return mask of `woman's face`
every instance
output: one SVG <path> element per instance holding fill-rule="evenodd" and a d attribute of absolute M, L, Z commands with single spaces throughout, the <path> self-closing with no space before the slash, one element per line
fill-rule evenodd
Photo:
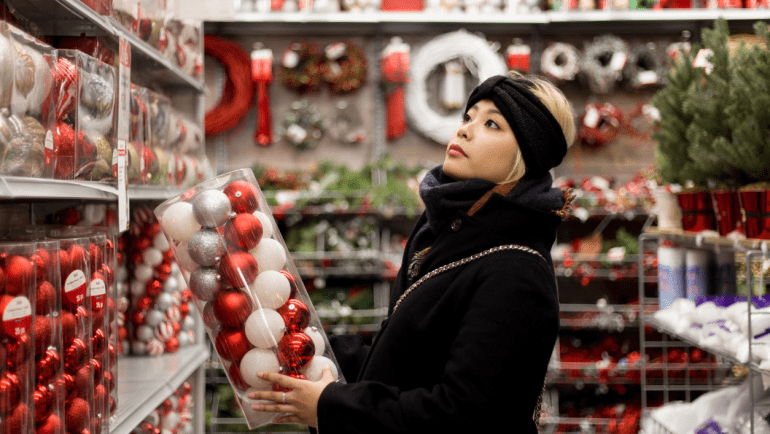
<path fill-rule="evenodd" d="M 492 100 L 484 99 L 472 106 L 464 116 L 462 123 L 450 141 L 446 151 L 443 169 L 445 174 L 457 180 L 478 178 L 498 183 L 505 181 L 512 169 L 515 161 L 518 144 L 511 128 Z"/>

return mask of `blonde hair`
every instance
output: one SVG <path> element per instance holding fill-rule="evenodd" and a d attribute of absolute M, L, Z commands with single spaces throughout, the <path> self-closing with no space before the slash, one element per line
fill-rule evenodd
<path fill-rule="evenodd" d="M 525 82 L 534 95 L 542 102 L 551 113 L 560 125 L 569 148 L 574 143 L 576 136 L 576 130 L 574 120 L 574 112 L 570 103 L 560 89 L 544 77 L 532 75 L 525 75 L 515 71 L 509 71 L 508 77 L 516 81 Z M 502 183 L 507 183 L 517 181 L 524 176 L 526 169 L 520 149 L 517 148 L 517 153 L 514 165 L 508 176 Z"/>

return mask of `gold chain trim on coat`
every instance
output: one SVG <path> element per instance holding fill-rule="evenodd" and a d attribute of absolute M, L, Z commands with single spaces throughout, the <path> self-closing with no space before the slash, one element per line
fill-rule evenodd
<path fill-rule="evenodd" d="M 393 314 L 404 299 L 414 291 L 418 287 L 426 281 L 435 276 L 457 267 L 489 255 L 496 252 L 506 250 L 518 250 L 534 254 L 545 260 L 545 259 L 540 253 L 533 249 L 528 247 L 515 244 L 508 245 L 503 245 L 492 248 L 440 267 L 431 271 L 415 282 L 401 295 L 394 306 Z"/>

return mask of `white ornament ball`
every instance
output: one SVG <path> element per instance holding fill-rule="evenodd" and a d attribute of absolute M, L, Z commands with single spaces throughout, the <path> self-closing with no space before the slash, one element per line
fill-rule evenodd
<path fill-rule="evenodd" d="M 157 308 L 161 311 L 165 311 L 171 306 L 174 301 L 174 297 L 170 293 L 166 292 L 162 292 L 156 297 L 155 302 Z"/>
<path fill-rule="evenodd" d="M 161 428 L 171 430 L 176 428 L 180 421 L 179 415 L 173 411 L 169 411 L 162 419 L 161 424 Z"/>
<path fill-rule="evenodd" d="M 256 210 L 253 214 L 258 218 L 262 226 L 263 230 L 263 239 L 268 238 L 272 238 L 273 234 L 273 228 L 270 219 L 266 214 Z"/>
<path fill-rule="evenodd" d="M 160 418 L 159 414 L 157 410 L 154 410 L 148 414 L 141 423 L 147 423 L 153 426 L 157 426 L 160 422 Z"/>
<path fill-rule="evenodd" d="M 194 271 L 198 266 L 196 262 L 195 262 L 189 254 L 189 247 L 187 242 L 181 242 L 176 248 L 175 256 L 177 260 L 179 267 L 190 272 Z"/>
<path fill-rule="evenodd" d="M 261 425 L 269 423 L 277 417 L 280 413 L 271 413 L 261 412 L 253 410 L 253 406 L 256 404 L 268 404 L 273 403 L 270 401 L 253 399 L 249 397 L 252 393 L 265 390 L 252 387 L 246 391 L 241 399 L 241 403 L 245 418 L 253 425 Z"/>
<path fill-rule="evenodd" d="M 165 320 L 165 315 L 159 310 L 151 309 L 153 310 L 148 311 L 145 317 L 145 324 L 150 327 L 154 327 L 158 325 Z"/>
<path fill-rule="evenodd" d="M 136 331 L 136 335 L 138 340 L 146 342 L 147 341 L 154 337 L 154 331 L 152 327 L 147 325 L 143 325 L 138 327 Z"/>
<path fill-rule="evenodd" d="M 141 282 L 146 282 L 150 280 L 153 276 L 154 272 L 153 268 L 146 264 L 140 264 L 135 267 L 134 273 L 134 278 Z"/>
<path fill-rule="evenodd" d="M 193 234 L 199 230 L 201 226 L 195 218 L 193 211 L 193 204 L 186 202 L 178 202 L 171 205 L 165 210 L 161 219 L 161 224 L 164 231 L 170 238 L 179 241 L 187 242 Z"/>
<path fill-rule="evenodd" d="M 172 293 L 177 292 L 179 288 L 179 284 L 177 279 L 175 277 L 171 276 L 164 282 L 163 287 L 163 291 L 167 293 Z"/>
<path fill-rule="evenodd" d="M 116 276 L 116 280 L 119 282 L 127 282 L 129 279 L 129 275 L 128 268 L 124 265 L 118 267 Z"/>
<path fill-rule="evenodd" d="M 137 355 L 145 355 L 147 351 L 145 345 L 145 341 L 136 340 L 131 343 L 132 353 L 132 354 Z"/>
<path fill-rule="evenodd" d="M 163 262 L 163 252 L 155 247 L 151 247 L 146 249 L 143 253 L 143 259 L 145 264 L 153 268 L 157 266 Z"/>
<path fill-rule="evenodd" d="M 288 279 L 280 272 L 271 270 L 267 270 L 260 273 L 250 286 L 250 290 L 257 300 L 260 307 L 266 309 L 276 309 L 286 303 L 291 293 L 291 285 Z"/>
<path fill-rule="evenodd" d="M 129 289 L 132 295 L 136 297 L 142 297 L 146 292 L 146 282 L 138 280 L 134 280 L 129 284 Z"/>
<path fill-rule="evenodd" d="M 244 325 L 246 336 L 250 343 L 259 348 L 268 348 L 276 346 L 280 340 L 284 332 L 285 328 L 284 320 L 278 312 L 272 309 L 257 309 L 249 316 Z"/>
<path fill-rule="evenodd" d="M 178 275 L 176 274 L 181 273 L 181 270 L 179 266 L 176 262 L 171 262 L 170 267 L 170 274 L 173 276 Z"/>
<path fill-rule="evenodd" d="M 170 250 L 170 245 L 164 233 L 160 232 L 153 238 L 153 246 L 159 250 L 163 252 Z"/>
<path fill-rule="evenodd" d="M 324 367 L 328 366 L 335 380 L 339 379 L 339 373 L 334 363 L 329 358 L 322 356 L 315 356 L 301 371 L 309 381 L 319 381 L 322 377 Z"/>
<path fill-rule="evenodd" d="M 257 246 L 250 251 L 257 261 L 260 271 L 265 271 L 269 270 L 278 271 L 282 269 L 286 263 L 287 258 L 285 250 L 279 241 L 269 238 L 267 239 L 263 238 Z"/>
<path fill-rule="evenodd" d="M 182 320 L 181 329 L 186 331 L 189 330 L 194 330 L 195 326 L 195 321 L 192 315 L 193 314 L 189 314 Z"/>
<path fill-rule="evenodd" d="M 189 335 L 186 333 L 179 333 L 176 337 L 179 344 L 180 349 L 189 345 Z"/>
<path fill-rule="evenodd" d="M 159 339 L 151 338 L 146 344 L 147 353 L 151 356 L 157 356 L 162 355 L 165 351 L 165 345 Z"/>
<path fill-rule="evenodd" d="M 325 343 L 323 335 L 317 327 L 312 326 L 305 328 L 304 333 L 311 338 L 314 344 L 315 348 L 315 355 L 318 356 L 323 355 L 325 351 Z"/>
<path fill-rule="evenodd" d="M 259 348 L 254 348 L 245 354 L 240 364 L 240 369 L 242 377 L 247 384 L 260 390 L 272 390 L 272 383 L 263 380 L 257 377 L 257 373 L 262 372 L 271 372 L 278 373 L 280 368 L 280 364 L 276 355 L 272 350 Z"/>

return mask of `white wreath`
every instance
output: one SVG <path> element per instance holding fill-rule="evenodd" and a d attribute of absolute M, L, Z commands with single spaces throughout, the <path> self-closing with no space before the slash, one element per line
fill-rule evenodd
<path fill-rule="evenodd" d="M 412 59 L 411 74 L 411 79 L 406 88 L 406 110 L 411 126 L 424 135 L 443 145 L 448 144 L 449 139 L 460 123 L 460 118 L 456 112 L 445 116 L 434 111 L 428 104 L 426 81 L 430 73 L 439 65 L 454 59 L 462 58 L 466 66 L 477 71 L 476 75 L 480 82 L 494 75 L 504 75 L 507 71 L 507 67 L 503 59 L 490 44 L 486 39 L 471 34 L 464 30 L 460 30 L 439 36 L 426 43 Z"/>
<path fill-rule="evenodd" d="M 563 43 L 553 43 L 544 50 L 541 55 L 541 70 L 546 74 L 559 81 L 568 81 L 573 80 L 580 69 L 580 54 L 577 48 L 569 44 Z"/>

